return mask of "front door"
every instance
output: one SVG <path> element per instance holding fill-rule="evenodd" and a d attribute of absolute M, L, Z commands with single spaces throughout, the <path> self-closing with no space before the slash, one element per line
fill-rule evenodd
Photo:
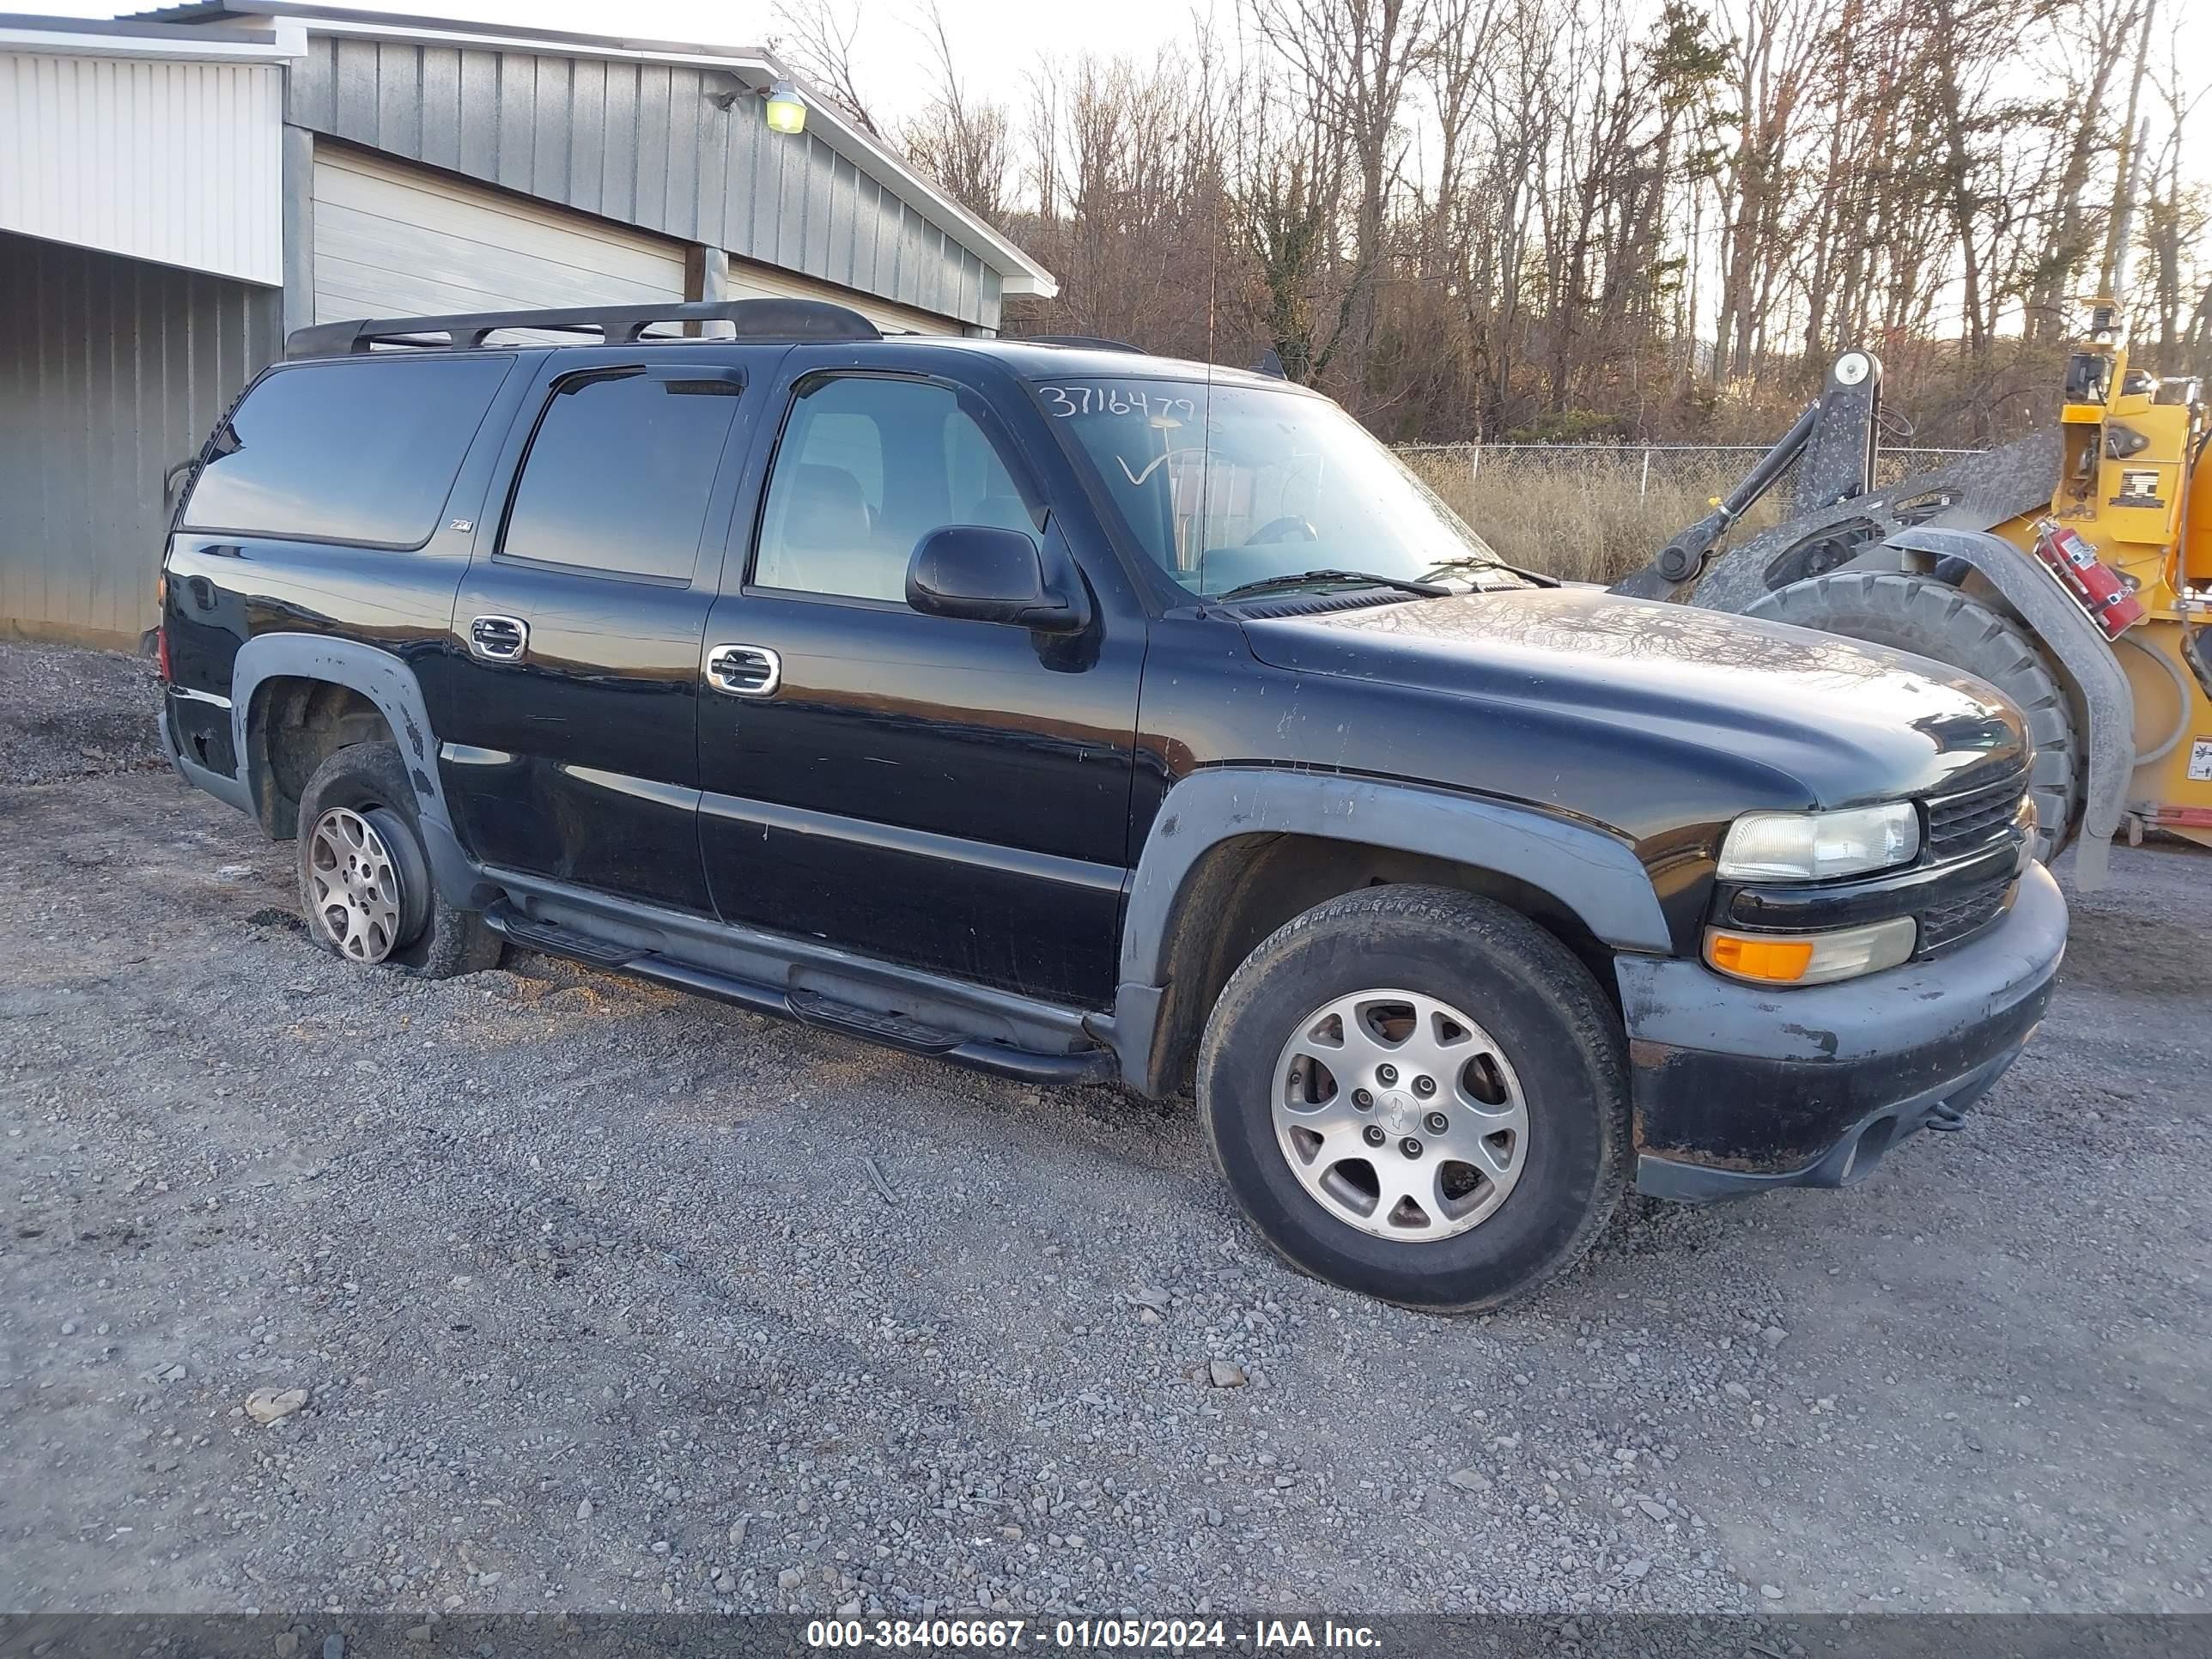
<path fill-rule="evenodd" d="M 782 422 L 750 514 L 739 511 L 708 629 L 700 726 L 701 838 L 711 897 L 725 921 L 789 933 L 1073 1006 L 1104 1007 L 1113 997 L 1144 625 L 1141 614 L 1103 604 L 1089 632 L 1056 638 L 1012 626 L 923 615 L 903 601 L 906 566 L 918 540 L 945 524 L 984 524 L 1042 538 L 1065 533 L 1010 431 L 973 392 L 936 377 L 829 368 L 830 351 L 801 347 L 787 359 L 768 418 Z M 1078 535 L 1078 558 L 1100 554 Z"/>
<path fill-rule="evenodd" d="M 718 558 L 700 556 L 710 534 L 717 553 L 738 468 L 723 463 L 744 430 L 744 367 L 726 357 L 684 362 L 682 346 L 655 344 L 643 352 L 556 353 L 512 444 L 520 453 L 500 523 L 489 526 L 458 595 L 442 720 L 441 778 L 464 837 L 478 860 L 491 866 L 704 915 L 712 914 L 697 846 L 696 668 Z"/>

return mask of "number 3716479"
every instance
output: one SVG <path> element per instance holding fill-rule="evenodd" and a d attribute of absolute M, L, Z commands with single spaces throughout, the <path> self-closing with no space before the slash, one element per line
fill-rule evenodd
<path fill-rule="evenodd" d="M 1112 383 L 1088 385 L 1042 385 L 1037 388 L 1048 413 L 1060 419 L 1097 415 L 1146 416 L 1160 422 L 1177 424 L 1199 418 L 1198 403 L 1191 397 L 1169 394 L 1157 387 L 1148 388 Z"/>

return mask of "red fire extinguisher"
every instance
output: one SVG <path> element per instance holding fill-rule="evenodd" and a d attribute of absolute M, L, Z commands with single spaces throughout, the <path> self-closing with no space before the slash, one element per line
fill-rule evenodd
<path fill-rule="evenodd" d="M 2115 639 L 2143 617 L 2145 611 L 2130 586 L 2101 562 L 2092 547 L 2075 531 L 2048 518 L 2038 521 L 2035 551 L 2111 639 Z"/>

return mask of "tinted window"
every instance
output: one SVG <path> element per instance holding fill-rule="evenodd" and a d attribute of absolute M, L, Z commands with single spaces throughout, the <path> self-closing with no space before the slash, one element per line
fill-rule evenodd
<path fill-rule="evenodd" d="M 687 581 L 692 577 L 717 468 L 738 410 L 740 388 L 736 379 L 682 370 L 580 375 L 558 384 L 531 442 L 501 546 L 501 556 L 626 577 Z"/>
<path fill-rule="evenodd" d="M 513 359 L 499 356 L 416 361 L 397 356 L 281 368 L 268 374 L 236 410 L 192 490 L 184 522 L 195 530 L 413 547 L 424 543 L 434 531 L 466 450 Z"/>
<path fill-rule="evenodd" d="M 769 486 L 754 580 L 762 586 L 878 599 L 902 599 L 906 570 L 915 545 L 927 533 L 949 524 L 981 524 L 1036 534 L 1037 525 L 994 444 L 949 388 L 929 383 L 877 377 L 837 376 L 809 381 L 794 402 Z"/>

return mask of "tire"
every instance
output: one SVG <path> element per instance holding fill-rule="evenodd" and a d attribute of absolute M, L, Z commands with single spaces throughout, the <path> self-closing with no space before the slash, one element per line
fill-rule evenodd
<path fill-rule="evenodd" d="M 1793 584 L 1762 596 L 1745 610 L 1748 616 L 1808 627 L 1925 656 L 1988 681 L 2021 709 L 2037 750 L 2030 786 L 2039 823 L 2037 856 L 2047 861 L 2071 839 L 2080 812 L 2086 757 L 2072 704 L 2031 635 L 2011 619 L 1948 584 L 1930 577 L 1883 571 L 1844 570 Z"/>
<path fill-rule="evenodd" d="M 1197 1067 L 1198 1111 L 1212 1157 L 1238 1203 L 1263 1238 L 1294 1267 L 1345 1288 L 1421 1310 L 1487 1311 L 1525 1297 L 1584 1255 L 1625 1190 L 1631 1145 L 1622 1029 L 1587 969 L 1553 936 L 1503 904 L 1445 889 L 1382 885 L 1335 898 L 1296 918 L 1262 943 L 1230 979 L 1206 1024 Z M 1299 1071 L 1297 1049 L 1310 1061 L 1325 1054 L 1330 1030 L 1347 1038 L 1334 1079 Z M 1361 1051 L 1333 1010 L 1351 1006 L 1364 1028 L 1398 1046 Z M 1383 1213 L 1383 1173 L 1420 1195 Z M 1468 1031 L 1468 1042 L 1428 1046 L 1420 1026 Z M 1389 1053 L 1406 1059 L 1392 1085 L 1376 1067 Z M 1430 1095 L 1416 1095 L 1420 1079 L 1449 1068 Z M 1469 1188 L 1477 1158 L 1491 1167 Z"/>
<path fill-rule="evenodd" d="M 495 967 L 503 944 L 477 914 L 453 907 L 434 890 L 412 787 L 398 747 L 386 741 L 349 744 L 325 758 L 300 793 L 295 860 L 302 915 L 310 938 L 323 950 L 362 966 L 390 966 L 414 977 L 439 980 Z"/>

